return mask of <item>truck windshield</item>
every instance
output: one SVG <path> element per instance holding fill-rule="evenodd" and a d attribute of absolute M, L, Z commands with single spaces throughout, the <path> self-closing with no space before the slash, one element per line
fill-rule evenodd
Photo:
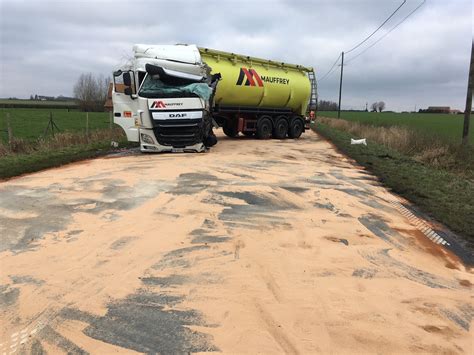
<path fill-rule="evenodd" d="M 186 97 L 199 97 L 207 101 L 210 97 L 212 93 L 211 87 L 206 83 L 199 82 L 187 84 L 178 84 L 174 85 L 165 83 L 158 78 L 154 78 L 150 75 L 147 75 L 143 83 L 139 93 L 140 96 L 150 98 L 163 98 Z"/>

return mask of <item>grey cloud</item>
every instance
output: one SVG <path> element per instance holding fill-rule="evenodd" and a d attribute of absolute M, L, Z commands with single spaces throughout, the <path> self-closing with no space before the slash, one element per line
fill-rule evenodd
<path fill-rule="evenodd" d="M 304 1 L 277 0 L 257 1 L 111 1 L 36 1 L 0 0 L 0 54 L 2 83 L 0 87 L 0 97 L 27 97 L 33 93 L 48 95 L 71 95 L 73 83 L 82 72 L 109 74 L 129 57 L 133 43 L 195 43 L 202 46 L 315 67 L 319 77 L 327 71 L 341 51 L 349 49 L 370 33 L 400 4 L 401 0 L 334 0 Z M 429 0 L 418 12 L 374 47 L 345 67 L 344 107 L 362 108 L 366 101 L 386 100 L 388 109 L 399 110 L 438 104 L 462 108 L 464 99 L 472 33 L 471 4 L 469 0 L 444 1 Z M 338 87 L 338 70 L 319 85 L 320 98 L 336 100 Z M 398 16 L 381 31 L 381 35 L 423 0 L 408 0 Z M 360 51 L 356 50 L 347 56 L 348 60 Z"/>

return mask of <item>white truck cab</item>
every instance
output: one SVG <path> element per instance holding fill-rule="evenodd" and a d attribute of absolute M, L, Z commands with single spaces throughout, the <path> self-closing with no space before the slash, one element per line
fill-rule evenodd
<path fill-rule="evenodd" d="M 134 57 L 131 67 L 113 72 L 114 84 L 112 95 L 114 122 L 123 128 L 129 141 L 139 142 L 141 152 L 202 152 L 217 142 L 211 128 L 213 128 L 210 108 L 217 81 L 211 82 L 210 70 L 202 61 L 198 48 L 194 45 L 134 45 Z"/>

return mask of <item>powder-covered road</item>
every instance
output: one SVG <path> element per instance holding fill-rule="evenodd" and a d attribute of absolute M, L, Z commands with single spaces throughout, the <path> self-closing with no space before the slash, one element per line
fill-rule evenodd
<path fill-rule="evenodd" d="M 135 155 L 91 160 L 14 179 L 0 184 L 0 353 L 104 353 L 158 352 L 165 353 L 214 351 L 246 353 L 472 353 L 472 272 L 456 256 L 428 239 L 416 226 L 421 224 L 402 208 L 399 199 L 378 184 L 376 179 L 349 161 L 314 133 L 307 133 L 299 140 L 222 139 L 208 154 Z"/>

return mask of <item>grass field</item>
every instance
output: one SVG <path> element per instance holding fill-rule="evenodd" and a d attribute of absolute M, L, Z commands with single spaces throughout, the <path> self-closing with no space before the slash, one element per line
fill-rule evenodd
<path fill-rule="evenodd" d="M 7 132 L 6 113 L 10 113 L 10 124 L 15 138 L 20 138 L 30 140 L 36 139 L 43 135 L 48 124 L 50 112 L 52 113 L 53 119 L 56 124 L 59 128 L 61 132 L 74 132 L 86 130 L 86 113 L 78 111 L 69 111 L 65 109 L 14 108 L 0 109 L 0 141 L 6 142 L 7 138 Z M 110 117 L 108 112 L 91 112 L 89 115 L 89 130 L 101 129 L 108 128 Z"/>
<path fill-rule="evenodd" d="M 113 123 L 110 130 L 110 114 L 106 112 L 95 112 L 89 113 L 89 131 L 86 136 L 86 113 L 78 111 L 70 111 L 66 109 L 24 108 L 5 108 L 0 110 L 0 179 L 7 178 L 64 164 L 105 154 L 111 150 L 111 141 L 119 142 L 120 147 L 134 146 L 134 144 L 127 142 L 123 130 Z M 50 113 L 52 113 L 53 120 L 61 131 L 52 138 L 51 131 L 44 135 L 45 129 L 48 125 Z M 10 116 L 10 124 L 13 134 L 13 143 L 8 143 L 7 125 L 6 118 L 8 112 Z"/>
<path fill-rule="evenodd" d="M 409 127 L 415 129 L 428 135 L 433 135 L 454 143 L 461 142 L 463 122 L 463 115 L 439 114 L 402 113 L 388 113 L 356 112 L 341 112 L 341 118 L 346 120 L 357 121 L 361 123 L 379 126 L 393 126 L 397 125 Z M 337 117 L 337 112 L 333 111 L 320 111 L 317 115 L 328 117 Z M 474 132 L 470 132 L 470 142 L 474 144 Z M 474 127 L 470 130 L 473 131 Z"/>

